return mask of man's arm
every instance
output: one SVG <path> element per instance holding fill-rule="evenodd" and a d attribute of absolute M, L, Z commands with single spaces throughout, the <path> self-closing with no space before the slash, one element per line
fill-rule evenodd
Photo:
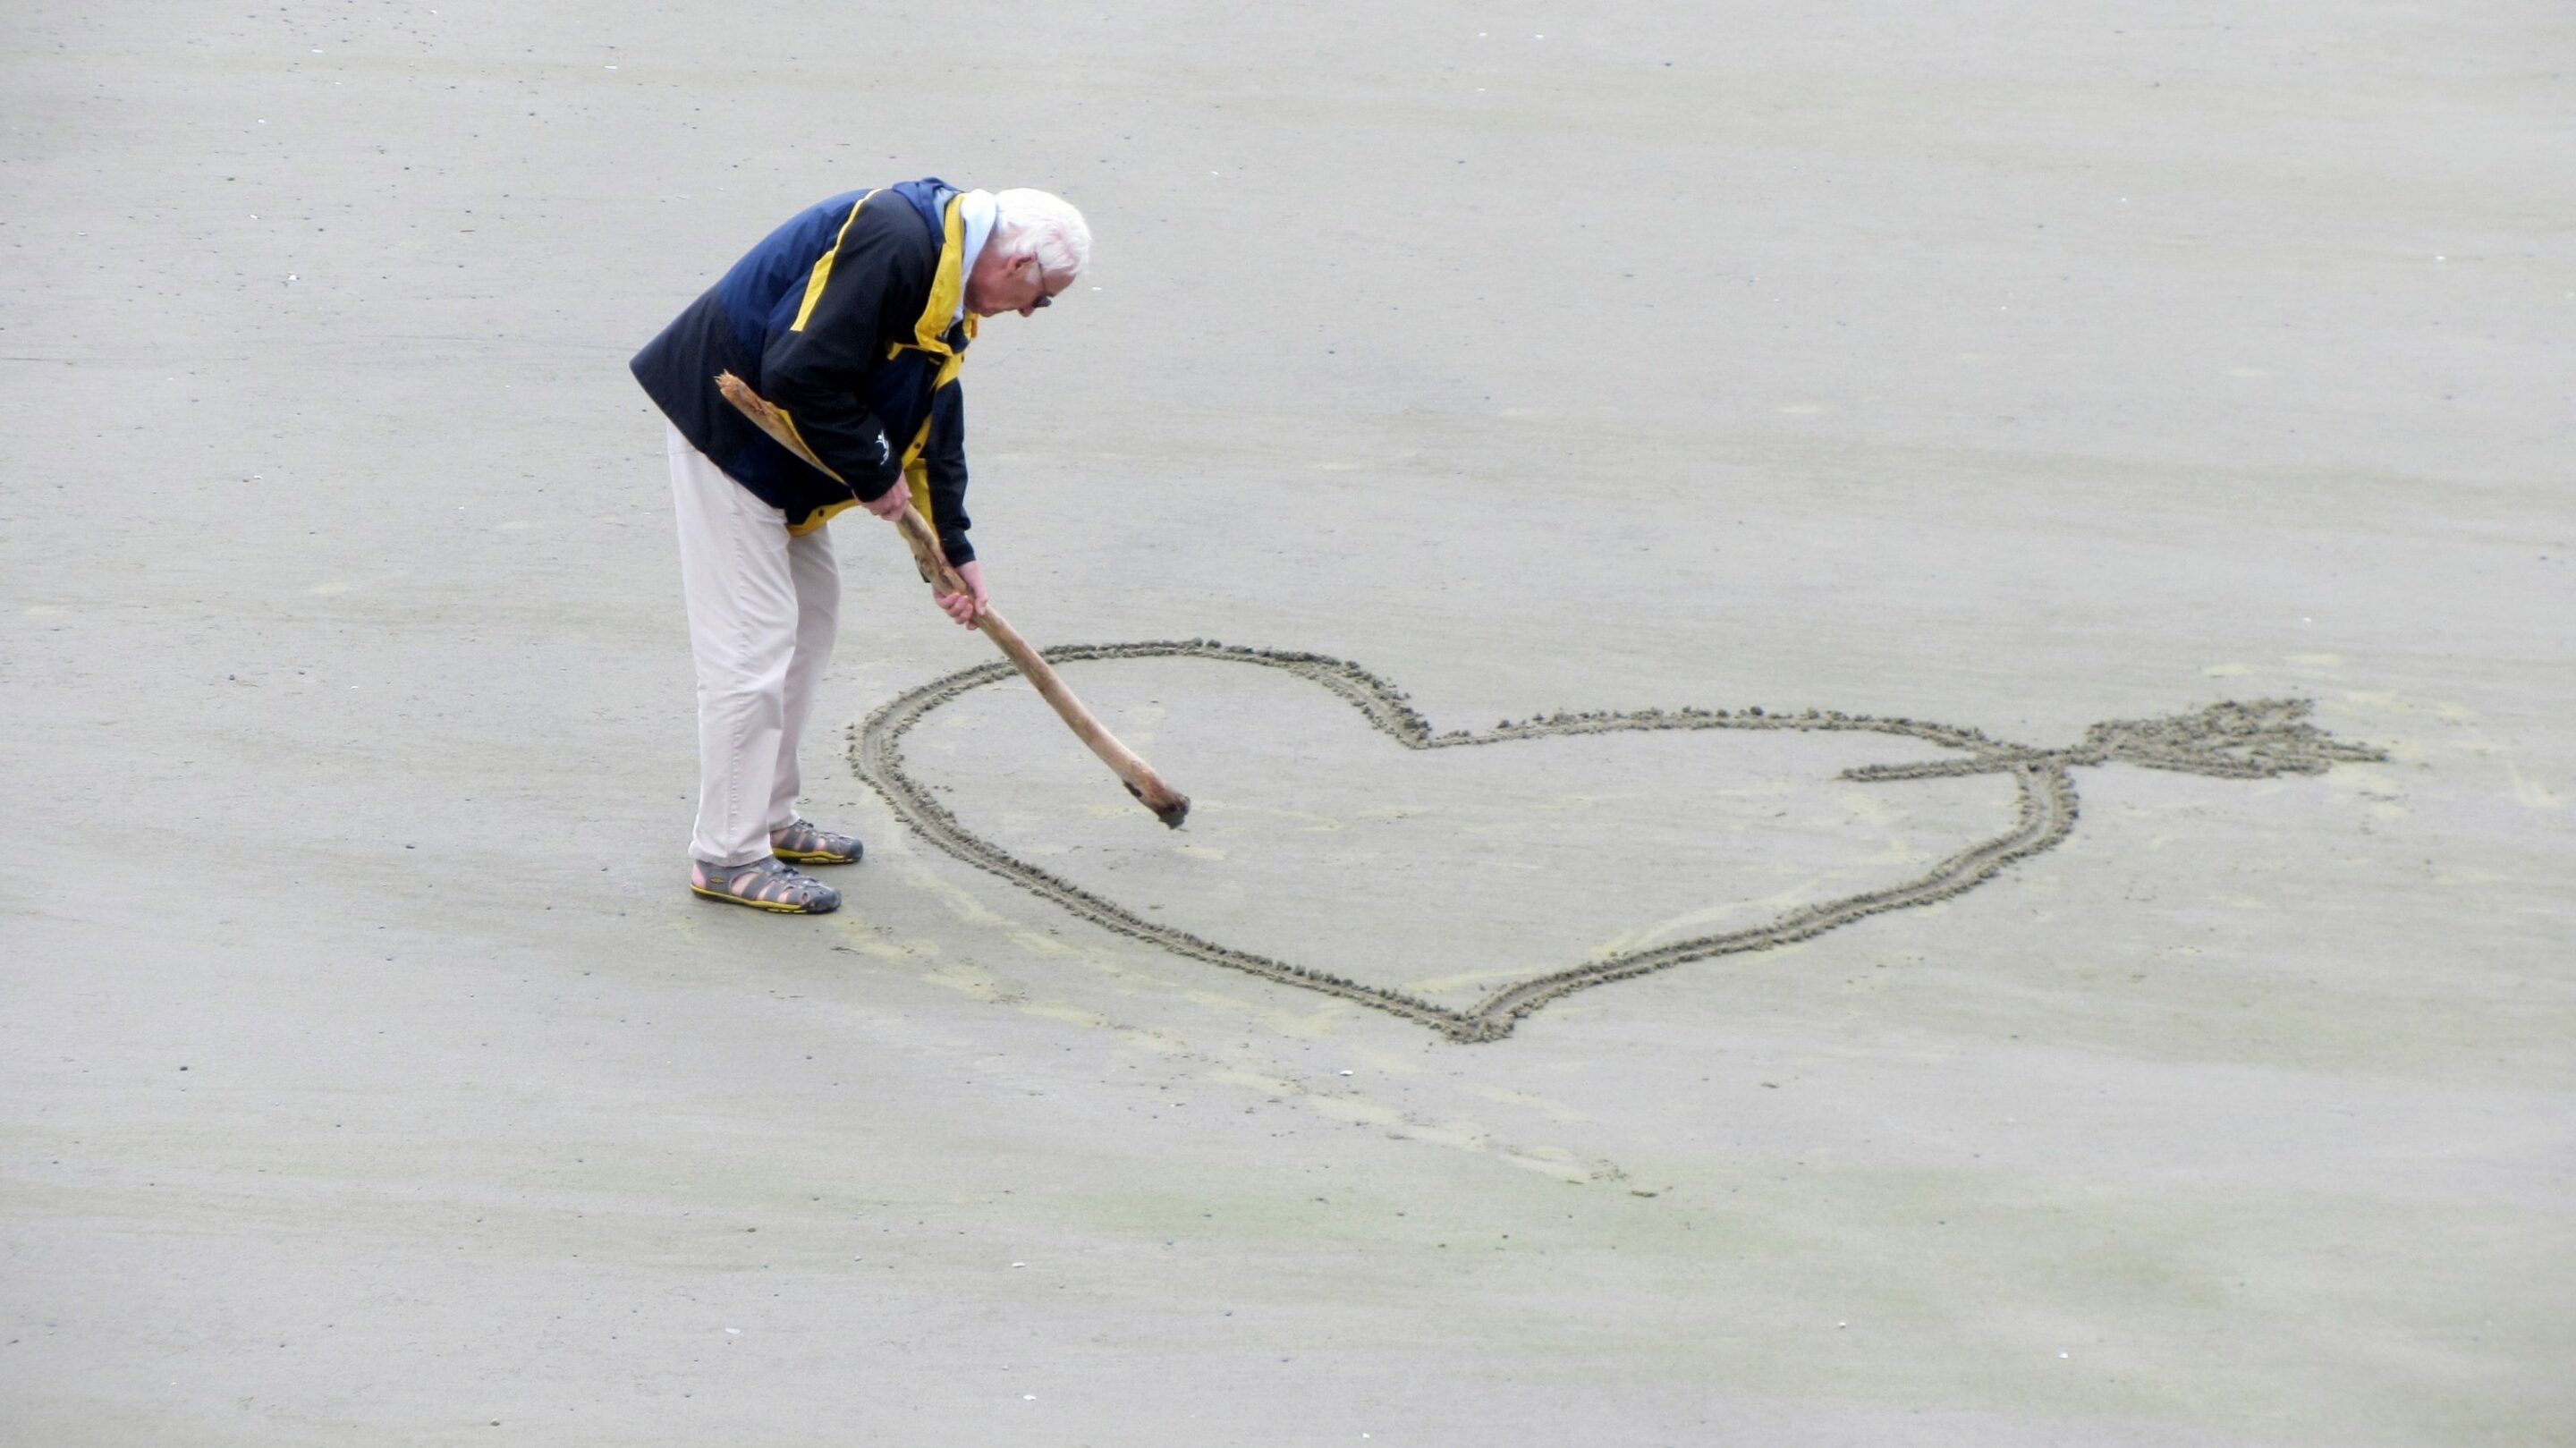
<path fill-rule="evenodd" d="M 933 395 L 930 423 L 921 458 L 926 480 L 927 518 L 937 532 L 946 555 L 954 565 L 972 561 L 976 555 L 967 530 L 972 526 L 963 503 L 968 477 L 963 444 L 962 386 L 954 382 Z"/>
<path fill-rule="evenodd" d="M 918 247 L 890 222 L 912 223 L 910 215 L 893 216 L 894 207 L 874 216 L 863 206 L 821 265 L 828 267 L 820 292 L 802 292 L 798 315 L 786 327 L 773 327 L 765 345 L 762 366 L 763 391 L 814 455 L 863 502 L 876 503 L 899 481 L 901 457 L 881 422 L 860 400 L 867 375 L 884 359 L 893 332 L 905 332 L 927 296 Z"/>
<path fill-rule="evenodd" d="M 968 478 L 964 455 L 962 387 L 954 382 L 934 394 L 929 431 L 921 456 L 927 517 L 939 536 L 942 550 L 971 591 L 966 595 L 947 594 L 934 587 L 934 601 L 960 624 L 968 624 L 989 604 L 989 596 L 967 530 L 972 526 L 962 503 Z"/>

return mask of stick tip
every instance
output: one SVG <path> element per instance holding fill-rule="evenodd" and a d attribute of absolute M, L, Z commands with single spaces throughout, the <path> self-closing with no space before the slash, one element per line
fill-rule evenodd
<path fill-rule="evenodd" d="M 1191 804 L 1187 797 L 1174 794 L 1170 803 L 1160 806 L 1149 805 L 1155 815 L 1167 828 L 1177 830 L 1185 822 Z"/>

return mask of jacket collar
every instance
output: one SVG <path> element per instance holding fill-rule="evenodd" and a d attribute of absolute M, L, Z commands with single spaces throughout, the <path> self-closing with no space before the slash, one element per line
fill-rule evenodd
<path fill-rule="evenodd" d="M 963 208 L 964 195 L 933 177 L 920 182 L 905 183 L 893 188 L 927 220 L 934 214 L 939 218 L 935 228 L 940 241 L 939 259 L 928 299 L 914 327 L 914 346 L 945 359 L 955 359 L 965 344 L 977 335 L 978 319 L 970 315 L 960 318 L 967 265 Z M 951 332 L 960 333 L 952 346 Z"/>

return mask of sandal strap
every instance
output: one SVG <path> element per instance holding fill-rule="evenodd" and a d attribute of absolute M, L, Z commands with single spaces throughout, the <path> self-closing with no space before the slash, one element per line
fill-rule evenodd
<path fill-rule="evenodd" d="M 857 842 L 855 837 L 830 831 L 801 818 L 796 818 L 772 833 L 773 841 L 789 848 L 804 850 L 845 847 Z"/>
<path fill-rule="evenodd" d="M 824 897 L 832 888 L 800 872 L 771 855 L 744 864 L 726 867 L 701 865 L 710 887 L 738 897 L 770 903 L 808 905 Z"/>
<path fill-rule="evenodd" d="M 799 817 L 771 832 L 772 848 L 784 856 L 824 863 L 846 863 L 856 861 L 863 853 L 863 844 L 857 837 L 826 829 Z"/>

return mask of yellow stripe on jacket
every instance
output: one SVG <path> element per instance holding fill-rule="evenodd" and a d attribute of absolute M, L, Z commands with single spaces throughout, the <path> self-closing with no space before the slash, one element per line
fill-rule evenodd
<path fill-rule="evenodd" d="M 964 275 L 961 197 L 951 197 L 945 210 L 940 258 L 926 304 L 914 327 L 914 342 L 889 344 L 889 359 L 909 345 L 941 359 L 932 391 L 952 385 L 962 370 L 962 356 L 944 340 L 963 296 Z M 926 466 L 920 461 L 933 421 L 928 412 L 902 454 L 902 477 L 915 507 L 935 531 L 939 525 L 929 496 Z M 816 262 L 796 325 L 800 331 L 828 279 L 831 260 L 839 243 Z M 856 503 L 855 499 L 828 505 L 789 529 L 791 534 L 805 534 L 823 526 L 833 516 Z M 970 314 L 963 323 L 969 340 L 976 336 L 978 319 Z M 857 215 L 856 206 L 842 228 L 843 235 Z"/>
<path fill-rule="evenodd" d="M 791 326 L 790 331 L 802 332 L 825 291 L 835 258 L 860 210 L 877 191 L 872 189 L 854 204 L 835 237 L 834 243 L 813 264 L 797 315 Z"/>

